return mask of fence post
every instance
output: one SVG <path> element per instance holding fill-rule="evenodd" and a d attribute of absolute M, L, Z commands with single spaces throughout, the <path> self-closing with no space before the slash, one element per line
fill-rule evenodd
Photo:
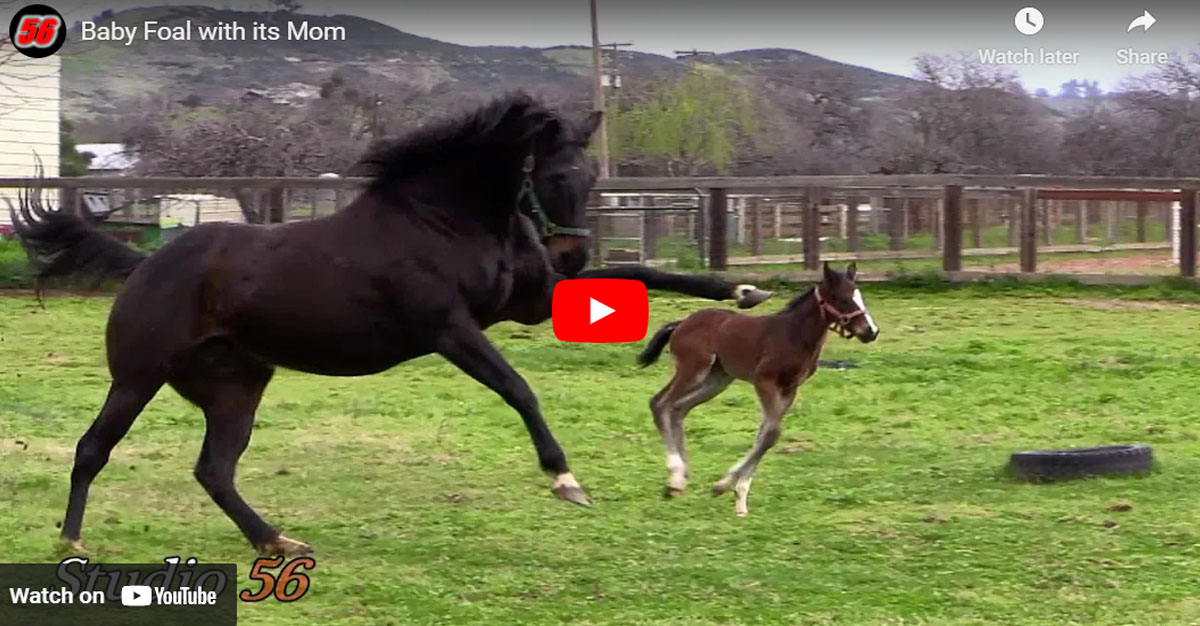
<path fill-rule="evenodd" d="M 1074 200 L 1075 226 L 1075 239 L 1077 244 L 1083 244 L 1087 242 L 1088 218 L 1088 211 L 1084 201 L 1078 200 Z"/>
<path fill-rule="evenodd" d="M 897 206 L 901 203 L 895 198 L 885 197 L 882 204 L 887 208 L 888 218 L 889 242 L 889 248 L 893 251 L 903 250 L 904 246 L 904 218 L 903 211 Z"/>
<path fill-rule="evenodd" d="M 1017 247 L 1020 243 L 1020 228 L 1022 205 L 1020 201 L 1015 201 L 1011 198 L 1005 198 L 1003 201 L 1007 209 L 1008 245 L 1012 247 Z"/>
<path fill-rule="evenodd" d="M 1020 226 L 1020 264 L 1022 273 L 1031 273 L 1036 272 L 1037 261 L 1036 256 L 1037 241 L 1036 237 L 1037 223 L 1037 188 L 1024 189 L 1024 199 L 1021 207 L 1022 211 Z"/>
<path fill-rule="evenodd" d="M 1105 233 L 1105 241 L 1106 245 L 1111 245 L 1116 242 L 1117 210 L 1117 203 L 1112 201 L 1103 202 L 1104 213 Z"/>
<path fill-rule="evenodd" d="M 959 186 L 946 186 L 944 190 L 942 223 L 943 231 L 942 237 L 943 251 L 943 271 L 960 271 L 962 267 L 962 202 L 963 188 Z"/>
<path fill-rule="evenodd" d="M 63 210 L 73 215 L 81 215 L 78 191 L 75 187 L 62 187 L 60 195 L 60 204 Z"/>
<path fill-rule="evenodd" d="M 982 201 L 977 198 L 969 198 L 966 202 L 972 235 L 972 247 L 979 248 L 983 247 L 984 215 Z"/>
<path fill-rule="evenodd" d="M 847 202 L 847 242 L 848 250 L 852 252 L 858 252 L 861 246 L 859 231 L 859 206 L 861 199 L 850 195 L 846 200 Z"/>
<path fill-rule="evenodd" d="M 708 210 L 709 269 L 721 271 L 727 269 L 727 234 L 728 194 L 725 188 L 712 188 L 709 193 L 709 204 Z"/>
<path fill-rule="evenodd" d="M 593 263 L 603 263 L 602 235 L 600 232 L 600 218 L 598 212 L 588 211 L 587 218 L 588 227 L 591 231 L 590 243 L 591 247 L 590 255 Z M 589 194 L 588 205 L 590 207 L 602 208 L 603 202 L 602 194 L 593 191 Z"/>
<path fill-rule="evenodd" d="M 747 199 L 748 207 L 749 237 L 750 255 L 756 256 L 761 254 L 761 215 L 760 211 L 761 201 L 761 196 L 753 196 Z"/>
<path fill-rule="evenodd" d="M 945 242 L 943 237 L 945 222 L 945 212 L 943 199 L 937 199 L 928 201 L 932 218 L 930 222 L 932 249 L 936 250 L 945 246 Z"/>
<path fill-rule="evenodd" d="M 1187 277 L 1196 277 L 1196 241 L 1197 219 L 1196 213 L 1197 195 L 1200 191 L 1196 189 L 1182 189 L 1179 218 L 1180 230 L 1180 275 Z"/>
<path fill-rule="evenodd" d="M 646 210 L 646 203 L 643 197 L 642 205 L 643 211 L 641 212 L 642 230 L 642 236 L 643 264 L 647 259 L 657 258 L 657 248 L 658 230 L 659 226 L 657 216 L 653 210 Z"/>
<path fill-rule="evenodd" d="M 282 187 L 271 187 L 268 192 L 267 210 L 265 223 L 269 224 L 274 223 L 283 223 L 285 220 L 285 189 Z"/>
<path fill-rule="evenodd" d="M 1148 210 L 1147 202 L 1139 200 L 1136 204 L 1136 241 L 1143 244 L 1146 240 L 1146 225 Z"/>
<path fill-rule="evenodd" d="M 810 270 L 815 270 L 819 268 L 820 246 L 819 238 L 820 230 L 820 205 L 823 195 L 823 189 L 811 187 L 806 190 L 806 197 L 802 219 L 802 237 L 803 253 L 805 269 Z"/>
<path fill-rule="evenodd" d="M 1041 208 L 1041 215 L 1043 226 L 1043 237 L 1046 245 L 1053 245 L 1053 239 L 1054 221 L 1053 217 L 1055 200 L 1044 200 L 1040 202 Z"/>

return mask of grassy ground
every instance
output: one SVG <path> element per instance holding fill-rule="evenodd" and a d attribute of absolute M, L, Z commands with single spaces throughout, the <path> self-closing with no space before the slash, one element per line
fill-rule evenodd
<path fill-rule="evenodd" d="M 943 289 L 870 286 L 866 295 L 883 334 L 873 346 L 832 339 L 824 358 L 856 360 L 862 369 L 821 372 L 804 387 L 779 444 L 761 466 L 746 519 L 734 518 L 732 497 L 713 499 L 706 487 L 748 448 L 757 420 L 753 394 L 741 383 L 690 416 L 693 490 L 677 502 L 659 499 L 666 469 L 645 402 L 669 375 L 665 362 L 643 372 L 631 365 L 637 346 L 560 345 L 548 327 L 498 326 L 489 333 L 532 385 L 596 507 L 587 510 L 552 500 L 519 420 L 502 402 L 436 358 L 423 358 L 376 377 L 337 380 L 281 371 L 266 396 L 252 445 L 240 467 L 240 487 L 268 518 L 318 549 L 311 593 L 294 604 L 240 605 L 243 622 L 257 624 L 1191 624 L 1200 620 L 1197 590 L 1200 443 L 1195 418 L 1197 293 L 1164 289 L 1106 290 L 1009 286 Z M 61 517 L 73 444 L 95 414 L 107 385 L 101 338 L 110 299 L 52 298 L 43 313 L 25 295 L 0 297 L 0 561 L 58 561 L 55 523 Z M 178 554 L 238 564 L 243 580 L 254 555 L 190 475 L 203 428 L 199 414 L 168 390 L 149 406 L 94 487 L 84 535 L 98 560 L 137 562 Z M 1152 443 L 1161 467 L 1148 477 L 1033 485 L 1012 482 L 999 471 L 1012 450 L 1135 441 Z M 652 326 L 712 304 L 654 294 Z M 1148 293 L 1192 302 L 1139 302 Z M 1126 513 L 1105 510 L 1120 500 L 1133 505 Z"/>

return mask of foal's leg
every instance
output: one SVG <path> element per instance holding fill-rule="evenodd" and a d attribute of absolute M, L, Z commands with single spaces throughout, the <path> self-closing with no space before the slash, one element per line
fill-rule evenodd
<path fill-rule="evenodd" d="M 748 515 L 747 499 L 754 470 L 763 456 L 775 443 L 780 435 L 782 419 L 794 401 L 796 389 L 794 386 L 786 388 L 779 387 L 775 380 L 759 379 L 755 385 L 762 410 L 762 421 L 757 433 L 754 445 L 749 453 L 729 470 L 726 476 L 713 486 L 714 495 L 720 495 L 736 484 L 736 500 L 735 511 L 738 516 Z"/>
<path fill-rule="evenodd" d="M 161 387 L 163 381 L 155 380 L 126 381 L 114 379 L 102 409 L 89 428 L 78 442 L 70 482 L 70 493 L 61 535 L 75 550 L 83 550 L 81 539 L 81 529 L 90 485 L 108 461 L 112 450 L 125 435 L 140 413 Z"/>
<path fill-rule="evenodd" d="M 542 470 L 554 479 L 552 490 L 559 498 L 582 505 L 590 505 L 590 501 L 568 468 L 565 454 L 553 436 L 539 409 L 537 398 L 524 380 L 504 359 L 481 331 L 468 321 L 454 326 L 436 340 L 437 352 L 460 369 L 502 397 L 521 417 L 532 439 Z"/>
<path fill-rule="evenodd" d="M 677 372 L 671 382 L 651 400 L 651 409 L 666 449 L 669 480 L 665 493 L 665 497 L 676 497 L 685 490 L 687 482 L 687 458 L 683 420 L 691 409 L 713 398 L 727 388 L 732 379 L 711 356 L 704 368 L 686 365 L 677 358 Z"/>
<path fill-rule="evenodd" d="M 263 393 L 273 374 L 273 367 L 232 347 L 216 343 L 200 346 L 188 367 L 169 382 L 182 396 L 202 409 L 206 420 L 206 432 L 200 455 L 194 468 L 194 476 L 214 501 L 237 526 L 252 545 L 263 555 L 284 555 L 309 553 L 311 549 L 307 544 L 287 538 L 262 518 L 238 493 L 234 480 L 236 465 L 249 442 L 256 412 Z"/>

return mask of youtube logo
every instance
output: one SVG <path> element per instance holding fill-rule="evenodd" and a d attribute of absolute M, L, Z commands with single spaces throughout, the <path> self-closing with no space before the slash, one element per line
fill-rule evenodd
<path fill-rule="evenodd" d="M 135 607 L 150 606 L 152 597 L 152 591 L 149 586 L 141 585 L 128 585 L 121 588 L 121 603 L 125 606 Z"/>
<path fill-rule="evenodd" d="M 555 286 L 552 304 L 552 322 L 555 335 L 560 341 L 586 343 L 616 343 L 641 341 L 646 335 L 648 324 L 648 300 L 646 286 L 639 281 L 619 279 L 573 279 L 561 281 Z"/>

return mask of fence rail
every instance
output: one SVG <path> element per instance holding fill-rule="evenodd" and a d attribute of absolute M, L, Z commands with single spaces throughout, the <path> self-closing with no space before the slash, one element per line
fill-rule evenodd
<path fill-rule="evenodd" d="M 710 269 L 721 270 L 774 256 L 815 271 L 823 258 L 941 258 L 943 272 L 961 272 L 964 257 L 978 256 L 988 249 L 1018 251 L 1020 272 L 1037 272 L 1038 252 L 1064 251 L 1061 228 L 1070 221 L 1076 250 L 1116 250 L 1123 249 L 1114 234 L 1123 217 L 1119 203 L 1136 203 L 1136 241 L 1143 249 L 1170 246 L 1178 258 L 1178 274 L 1196 276 L 1196 206 L 1200 178 L 1089 177 L 1018 175 L 940 175 L 909 175 L 657 178 L 602 178 L 594 187 L 592 220 L 638 219 L 636 237 L 613 235 L 609 239 L 638 239 L 633 257 L 613 261 L 648 262 L 647 253 L 656 249 L 663 220 L 667 222 L 668 234 L 680 232 L 675 216 L 683 216 L 683 239 L 690 240 Z M 0 191 L 32 185 L 61 190 L 63 205 L 77 207 L 81 193 L 88 190 L 130 190 L 154 192 L 206 189 L 226 194 L 265 194 L 263 221 L 288 221 L 291 191 L 300 190 L 313 196 L 310 218 L 318 215 L 316 192 L 330 192 L 332 209 L 343 207 L 368 178 L 247 177 L 240 178 L 90 177 L 69 178 L 0 178 Z M 800 243 L 799 254 L 763 254 L 764 229 L 778 241 Z M 914 220 L 931 238 L 927 251 L 915 253 L 904 246 Z M 888 241 L 888 252 L 862 250 L 864 227 Z M 823 234 L 833 228 L 847 249 L 821 251 Z M 983 232 L 991 225 L 1005 230 L 1004 245 L 985 244 Z M 1089 224 L 1104 228 L 1104 246 L 1090 245 Z M 645 206 L 644 198 L 673 197 L 675 206 Z M 1146 230 L 1150 220 L 1167 241 L 1148 242 Z M 730 257 L 730 242 L 749 245 L 748 255 Z M 642 196 L 639 207 L 622 204 L 619 197 Z M 964 232 L 970 236 L 971 251 L 964 251 Z M 1151 204 L 1162 205 L 1165 211 L 1150 213 Z"/>

